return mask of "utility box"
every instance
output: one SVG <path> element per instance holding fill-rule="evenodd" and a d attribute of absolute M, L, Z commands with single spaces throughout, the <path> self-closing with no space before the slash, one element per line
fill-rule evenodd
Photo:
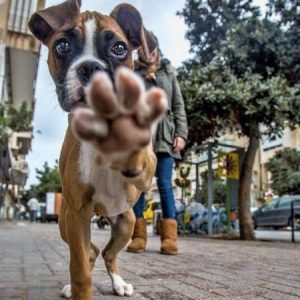
<path fill-rule="evenodd" d="M 46 216 L 45 218 L 47 222 L 53 221 L 58 222 L 58 218 L 60 214 L 61 207 L 62 201 L 62 194 L 60 193 L 47 193 L 46 196 Z"/>

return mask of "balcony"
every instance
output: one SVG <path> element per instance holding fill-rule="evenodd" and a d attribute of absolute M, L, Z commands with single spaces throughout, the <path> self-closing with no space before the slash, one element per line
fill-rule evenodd
<path fill-rule="evenodd" d="M 32 137 L 33 139 L 32 132 L 28 131 L 25 132 L 13 132 L 10 138 L 9 145 L 14 157 L 16 157 L 20 155 L 27 155 L 30 149 L 31 143 Z"/>
<path fill-rule="evenodd" d="M 10 181 L 13 185 L 24 186 L 26 182 L 28 175 L 28 164 L 24 159 L 20 159 L 18 160 L 13 162 L 12 166 L 9 170 Z"/>

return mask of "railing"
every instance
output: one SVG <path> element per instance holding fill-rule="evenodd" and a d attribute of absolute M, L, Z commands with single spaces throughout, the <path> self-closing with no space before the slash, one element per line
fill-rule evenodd
<path fill-rule="evenodd" d="M 9 13 L 8 24 L 7 28 L 9 31 L 26 34 L 30 34 L 27 24 L 29 19 L 31 15 L 36 9 L 37 4 L 37 0 L 11 0 Z"/>

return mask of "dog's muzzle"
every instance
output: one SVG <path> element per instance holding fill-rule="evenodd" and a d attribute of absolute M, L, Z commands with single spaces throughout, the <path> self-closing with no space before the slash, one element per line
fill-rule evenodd
<path fill-rule="evenodd" d="M 83 86 L 87 86 L 91 79 L 93 75 L 97 72 L 102 71 L 106 71 L 106 68 L 104 67 L 99 63 L 95 61 L 85 61 L 78 66 L 76 71 L 77 73 L 78 78 L 80 82 Z"/>

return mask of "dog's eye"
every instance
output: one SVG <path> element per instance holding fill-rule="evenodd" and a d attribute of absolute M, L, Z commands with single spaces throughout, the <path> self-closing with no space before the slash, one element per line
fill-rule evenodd
<path fill-rule="evenodd" d="M 56 52 L 60 55 L 66 55 L 70 50 L 70 46 L 69 42 L 65 39 L 63 39 L 59 40 L 56 44 L 55 49 L 56 47 Z"/>
<path fill-rule="evenodd" d="M 116 57 L 120 59 L 124 59 L 126 56 L 128 52 L 128 50 L 125 44 L 126 43 L 121 42 L 117 42 L 111 49 L 110 51 L 111 55 Z"/>

